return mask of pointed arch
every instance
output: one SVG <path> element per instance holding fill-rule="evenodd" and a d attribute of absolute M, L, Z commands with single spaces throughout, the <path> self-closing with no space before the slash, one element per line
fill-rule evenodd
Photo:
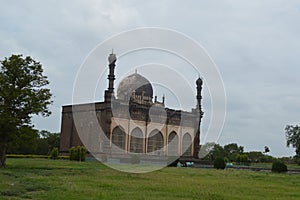
<path fill-rule="evenodd" d="M 174 131 L 173 131 L 169 134 L 168 139 L 168 156 L 178 156 L 178 143 L 179 145 L 178 134 Z"/>
<path fill-rule="evenodd" d="M 163 152 L 164 140 L 162 133 L 158 130 L 156 129 L 154 130 L 149 134 L 147 146 L 147 153 L 152 153 L 150 152 L 158 151 L 159 155 L 162 150 Z"/>
<path fill-rule="evenodd" d="M 125 145 L 126 135 L 124 129 L 120 126 L 118 126 L 114 128 L 112 132 L 112 143 L 118 147 L 125 150 Z"/>
<path fill-rule="evenodd" d="M 142 131 L 140 128 L 136 127 L 136 128 L 132 130 L 130 138 L 130 152 L 137 153 L 142 153 L 143 151 L 143 137 L 144 139 Z"/>
<path fill-rule="evenodd" d="M 185 156 L 192 156 L 192 138 L 190 134 L 189 133 L 185 133 L 182 139 L 182 155 Z"/>

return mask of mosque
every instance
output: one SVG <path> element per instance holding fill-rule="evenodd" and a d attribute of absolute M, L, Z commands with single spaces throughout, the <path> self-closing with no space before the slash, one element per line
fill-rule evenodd
<path fill-rule="evenodd" d="M 203 115 L 201 107 L 201 95 L 203 80 L 200 78 L 196 80 L 196 92 L 197 105 L 189 111 L 177 110 L 166 107 L 164 95 L 160 102 L 153 93 L 153 88 L 149 80 L 137 72 L 126 77 L 118 84 L 116 96 L 114 90 L 115 74 L 115 70 L 117 58 L 115 54 L 111 53 L 108 58 L 109 63 L 108 86 L 104 93 L 104 101 L 100 102 L 72 105 L 67 105 L 62 107 L 60 151 L 61 154 L 67 154 L 70 148 L 74 146 L 84 145 L 92 155 L 100 155 L 104 154 L 109 157 L 113 157 L 121 154 L 124 156 L 132 154 L 138 154 L 142 156 L 172 156 L 198 158 L 200 139 L 200 126 Z"/>

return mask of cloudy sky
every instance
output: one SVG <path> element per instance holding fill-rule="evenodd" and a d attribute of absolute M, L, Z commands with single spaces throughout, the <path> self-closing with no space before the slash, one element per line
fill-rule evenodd
<path fill-rule="evenodd" d="M 43 64 L 45 72 L 51 82 L 50 87 L 54 96 L 54 103 L 51 109 L 53 113 L 48 119 L 34 118 L 36 128 L 56 132 L 60 131 L 61 105 L 72 104 L 72 96 L 73 84 L 78 70 L 86 57 L 93 48 L 106 39 L 120 32 L 141 27 L 158 27 L 172 29 L 183 33 L 194 39 L 205 48 L 218 67 L 223 80 L 227 98 L 227 113 L 224 128 L 218 141 L 222 145 L 233 142 L 243 145 L 247 151 L 253 150 L 262 151 L 265 145 L 270 147 L 271 155 L 278 156 L 289 156 L 294 155 L 294 149 L 286 148 L 284 131 L 285 125 L 299 123 L 300 114 L 300 76 L 300 42 L 299 38 L 300 26 L 300 1 L 266 0 L 241 1 L 237 0 L 189 1 L 104 1 L 97 0 L 81 1 L 49 1 L 27 0 L 21 1 L 13 0 L 7 1 L 1 0 L 0 15 L 0 55 L 1 59 L 12 54 L 18 54 L 29 55 Z M 209 117 L 209 95 L 204 90 L 204 110 Z M 209 120 L 204 119 L 203 128 L 205 132 Z M 125 58 L 119 65 L 129 65 Z M 102 89 L 98 100 L 102 100 Z"/>

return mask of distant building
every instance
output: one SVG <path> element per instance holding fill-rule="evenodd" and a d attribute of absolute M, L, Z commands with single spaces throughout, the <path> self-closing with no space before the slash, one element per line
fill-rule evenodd
<path fill-rule="evenodd" d="M 180 110 L 176 110 L 165 107 L 165 96 L 160 102 L 155 95 L 153 101 L 153 89 L 151 83 L 144 77 L 136 72 L 123 79 L 119 84 L 116 97 L 114 93 L 115 67 L 116 55 L 112 53 L 109 56 L 108 90 L 105 90 L 104 101 L 100 102 L 86 104 L 62 106 L 62 113 L 61 132 L 60 153 L 68 153 L 69 148 L 80 145 L 88 144 L 88 150 L 94 154 L 105 154 L 112 157 L 116 154 L 123 152 L 123 154 L 132 153 L 142 153 L 149 156 L 153 155 L 176 156 L 198 157 L 200 138 L 200 124 L 203 113 L 201 109 L 201 101 L 202 79 L 199 78 L 196 82 L 197 92 L 196 96 L 197 100 L 197 106 L 190 112 Z"/>

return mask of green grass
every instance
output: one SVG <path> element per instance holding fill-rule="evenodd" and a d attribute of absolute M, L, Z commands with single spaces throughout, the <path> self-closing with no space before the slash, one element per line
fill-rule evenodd
<path fill-rule="evenodd" d="M 300 175 L 284 174 L 277 174 L 262 172 L 255 172 L 244 170 L 223 170 L 184 168 L 165 168 L 154 172 L 142 174 L 133 174 L 121 172 L 111 169 L 95 161 L 81 162 L 82 163 L 65 160 L 35 159 L 11 159 L 7 160 L 8 165 L 7 169 L 0 169 L 0 199 L 98 199 L 214 199 L 300 199 Z"/>

